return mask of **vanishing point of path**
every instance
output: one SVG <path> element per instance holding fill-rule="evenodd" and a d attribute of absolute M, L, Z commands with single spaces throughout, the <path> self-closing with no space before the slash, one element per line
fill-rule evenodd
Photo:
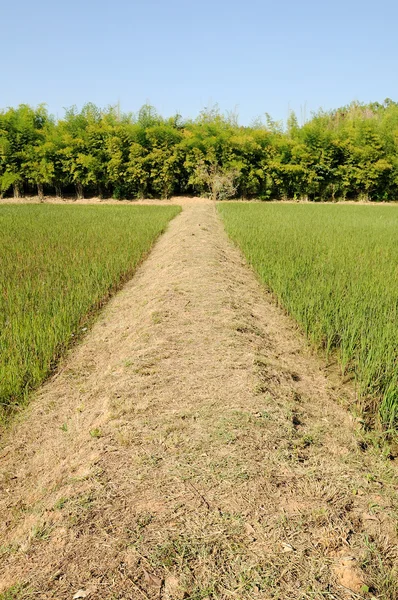
<path fill-rule="evenodd" d="M 185 201 L 182 213 L 173 220 L 135 276 L 108 305 L 82 343 L 70 352 L 55 375 L 35 394 L 31 404 L 7 433 L 0 452 L 0 599 L 167 599 L 172 600 L 397 598 L 393 570 L 396 565 L 397 474 L 395 464 L 361 442 L 357 422 L 342 405 L 345 392 L 327 375 L 324 366 L 310 353 L 299 332 L 268 295 L 227 238 L 212 202 Z"/>

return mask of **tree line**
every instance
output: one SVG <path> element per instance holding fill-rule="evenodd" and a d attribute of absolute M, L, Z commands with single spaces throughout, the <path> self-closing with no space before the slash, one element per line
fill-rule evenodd
<path fill-rule="evenodd" d="M 89 102 L 80 111 L 75 107 L 66 110 L 63 118 L 56 121 L 43 104 L 35 108 L 25 104 L 0 111 L 0 196 L 34 194 L 43 199 L 45 194 L 82 197 L 89 195 L 115 198 L 166 197 L 182 194 L 210 195 L 214 198 L 305 199 L 316 201 L 359 199 L 382 201 L 398 199 L 398 103 L 388 99 L 381 103 L 362 104 L 355 102 L 345 107 L 330 111 L 319 110 L 301 126 L 295 114 L 291 112 L 286 125 L 272 120 L 267 114 L 248 126 L 240 126 L 235 115 L 224 115 L 217 109 L 204 110 L 195 120 L 183 120 L 179 114 L 169 118 L 162 118 L 151 105 L 144 105 L 137 114 L 121 114 L 116 106 L 102 110 Z"/>

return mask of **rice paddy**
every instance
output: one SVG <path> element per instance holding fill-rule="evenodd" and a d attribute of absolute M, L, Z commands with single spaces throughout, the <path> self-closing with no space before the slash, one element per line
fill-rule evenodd
<path fill-rule="evenodd" d="M 229 235 L 238 244 L 263 283 L 272 290 L 281 305 L 296 319 L 312 343 L 323 350 L 329 357 L 336 356 L 344 374 L 355 378 L 364 413 L 371 421 L 376 414 L 386 428 L 396 428 L 398 416 L 398 210 L 395 206 L 276 204 L 227 203 L 217 205 Z"/>
<path fill-rule="evenodd" d="M 91 316 L 118 287 L 132 275 L 135 269 L 167 224 L 181 209 L 175 206 L 111 206 L 3 205 L 0 210 L 0 401 L 3 409 L 23 402 L 28 392 L 42 382 L 71 343 L 85 332 Z"/>

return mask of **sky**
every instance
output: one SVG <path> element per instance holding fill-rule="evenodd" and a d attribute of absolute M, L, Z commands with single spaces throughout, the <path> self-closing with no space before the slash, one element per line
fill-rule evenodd
<path fill-rule="evenodd" d="M 301 123 L 319 108 L 327 110 L 348 104 L 354 100 L 362 102 L 381 101 L 388 97 L 398 101 L 398 40 L 396 31 L 398 1 L 386 0 L 378 3 L 370 0 L 271 0 L 166 0 L 60 0 L 0 0 L 1 27 L 0 50 L 0 107 L 46 103 L 49 111 L 61 119 L 65 107 L 92 102 L 102 107 L 119 103 L 123 112 L 136 112 L 145 103 L 150 103 L 165 117 L 179 113 L 185 118 L 194 118 L 204 109 L 218 105 L 221 111 L 237 114 L 241 124 L 246 125 L 268 112 L 274 120 L 285 120 L 292 109 Z"/>

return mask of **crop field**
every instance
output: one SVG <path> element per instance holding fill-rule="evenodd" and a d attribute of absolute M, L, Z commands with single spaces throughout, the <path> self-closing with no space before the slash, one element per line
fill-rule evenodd
<path fill-rule="evenodd" d="M 377 414 L 387 428 L 397 426 L 398 419 L 398 209 L 391 206 L 291 205 L 227 203 L 217 205 L 229 235 L 239 245 L 247 259 L 262 280 L 273 292 L 280 303 L 298 322 L 312 342 L 330 357 L 336 356 L 344 374 L 355 377 L 365 413 L 372 420 Z"/>
<path fill-rule="evenodd" d="M 372 206 L 215 202 L 208 198 L 179 197 L 166 205 L 84 204 L 0 204 L 0 286 L 1 402 L 16 409 L 3 412 L 0 432 L 0 600 L 36 600 L 43 597 L 69 600 L 74 597 L 216 600 L 343 598 L 398 600 L 398 470 L 398 439 L 388 432 L 397 425 L 397 269 L 397 207 Z M 330 368 L 322 370 L 303 333 L 285 314 L 287 308 L 314 343 L 329 355 Z M 356 377 L 367 417 L 355 419 L 346 410 L 356 399 L 351 379 Z M 102 303 L 132 274 L 128 284 L 112 298 L 98 324 L 90 328 Z M 57 373 L 37 393 L 29 394 L 58 363 Z M 77 348 L 56 362 L 68 346 L 82 335 Z M 242 259 L 239 248 L 225 233 L 224 223 L 232 239 L 240 245 L 254 269 Z M 283 310 L 265 290 L 260 279 L 273 289 Z M 337 358 L 349 385 L 340 385 Z M 168 223 L 167 229 L 147 255 L 150 246 Z M 136 275 L 132 271 L 145 256 Z"/>
<path fill-rule="evenodd" d="M 181 209 L 175 206 L 91 206 L 21 205 L 17 206 L 1 206 L 0 211 L 0 399 L 2 408 L 22 402 L 28 391 L 38 385 L 49 373 L 72 340 L 78 338 L 89 322 L 90 316 L 134 271 L 139 262 L 168 223 Z"/>

